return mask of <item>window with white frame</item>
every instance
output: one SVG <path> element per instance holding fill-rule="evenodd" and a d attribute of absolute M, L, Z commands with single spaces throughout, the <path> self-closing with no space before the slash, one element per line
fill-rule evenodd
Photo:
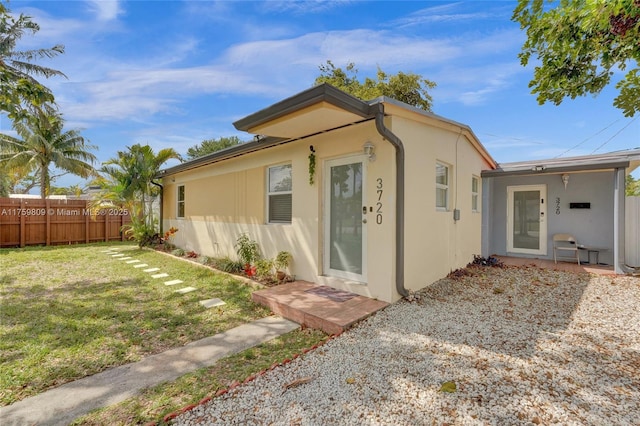
<path fill-rule="evenodd" d="M 180 184 L 177 188 L 177 215 L 175 215 L 179 218 L 184 218 L 185 216 L 185 186 Z"/>
<path fill-rule="evenodd" d="M 478 177 L 472 176 L 471 188 L 472 200 L 471 198 L 472 210 L 474 212 L 479 212 L 479 181 Z"/>
<path fill-rule="evenodd" d="M 267 201 L 268 223 L 291 223 L 292 217 L 292 168 L 291 163 L 269 167 L 267 173 Z"/>
<path fill-rule="evenodd" d="M 437 210 L 448 210 L 449 206 L 449 193 L 450 171 L 450 167 L 442 163 L 436 163 L 436 206 Z"/>

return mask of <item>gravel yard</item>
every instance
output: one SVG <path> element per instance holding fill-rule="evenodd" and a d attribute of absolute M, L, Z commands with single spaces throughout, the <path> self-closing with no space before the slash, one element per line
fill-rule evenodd
<path fill-rule="evenodd" d="M 301 425 L 372 425 L 491 424 L 500 425 L 541 424 L 640 425 L 640 278 L 584 275 L 533 268 L 475 268 L 472 276 L 441 280 L 416 293 L 414 301 L 396 303 L 327 344 L 228 393 L 177 417 L 176 424 Z M 440 391 L 444 382 L 455 382 L 456 392 Z"/>

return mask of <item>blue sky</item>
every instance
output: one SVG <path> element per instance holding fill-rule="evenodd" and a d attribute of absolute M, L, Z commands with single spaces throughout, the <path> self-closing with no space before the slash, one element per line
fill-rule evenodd
<path fill-rule="evenodd" d="M 97 156 L 102 162 L 134 143 L 150 144 L 155 150 L 171 146 L 181 153 L 205 139 L 236 135 L 247 141 L 251 136 L 235 130 L 232 122 L 311 86 L 319 71 L 318 66 L 330 60 L 339 67 L 354 61 L 361 77 L 374 76 L 378 66 L 388 73 L 414 72 L 438 83 L 432 91 L 435 113 L 469 125 L 498 163 L 609 152 L 640 146 L 640 119 L 627 119 L 611 104 L 616 94 L 613 84 L 597 96 L 564 101 L 560 106 L 538 104 L 527 86 L 534 69 L 521 67 L 517 56 L 526 36 L 510 18 L 516 2 L 356 1 L 107 1 L 35 1 L 13 0 L 8 4 L 12 12 L 29 14 L 42 28 L 35 36 L 25 35 L 19 49 L 65 44 L 66 53 L 42 64 L 65 72 L 69 79 L 55 78 L 45 81 L 55 94 L 68 128 L 78 128 L 98 148 Z M 77 183 L 80 179 L 66 175 L 55 183 L 58 187 Z M 0 117 L 0 131 L 11 132 L 10 123 L 5 116 Z"/>

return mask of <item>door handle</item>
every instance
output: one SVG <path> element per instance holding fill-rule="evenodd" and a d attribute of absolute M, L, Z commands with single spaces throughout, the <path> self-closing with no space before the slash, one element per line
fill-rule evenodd
<path fill-rule="evenodd" d="M 365 217 L 363 220 L 362 218 L 362 223 L 365 224 L 367 223 L 367 219 Z"/>

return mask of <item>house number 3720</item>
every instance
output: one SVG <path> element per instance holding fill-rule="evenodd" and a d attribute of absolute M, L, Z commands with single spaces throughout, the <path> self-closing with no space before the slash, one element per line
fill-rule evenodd
<path fill-rule="evenodd" d="M 382 178 L 377 178 L 376 183 L 377 181 L 376 190 L 377 197 L 376 208 L 376 223 L 380 225 L 383 221 L 383 205 L 382 201 L 383 189 L 383 182 Z"/>

